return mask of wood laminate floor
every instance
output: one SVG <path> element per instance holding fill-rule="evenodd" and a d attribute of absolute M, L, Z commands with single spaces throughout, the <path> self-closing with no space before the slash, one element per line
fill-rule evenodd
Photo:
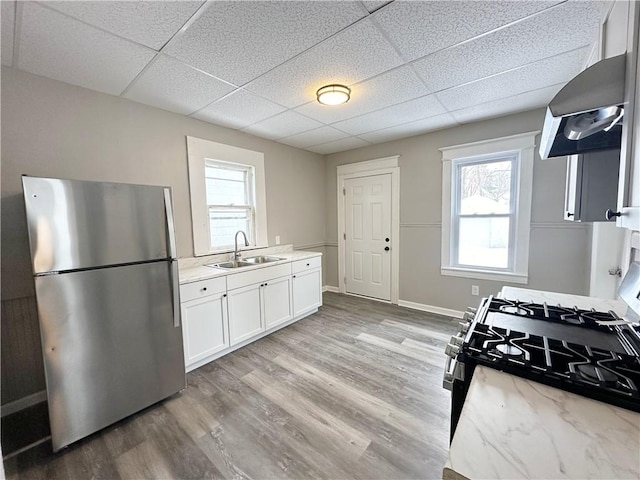
<path fill-rule="evenodd" d="M 445 342 L 456 330 L 456 323 L 444 317 L 354 297 L 326 292 L 322 309 L 313 315 L 188 374 L 188 389 L 174 396 L 52 455 L 49 441 L 4 462 L 8 479 L 102 478 L 107 479 L 175 478 L 291 479 L 370 479 L 441 478 L 448 447 L 450 395 L 442 387 Z"/>

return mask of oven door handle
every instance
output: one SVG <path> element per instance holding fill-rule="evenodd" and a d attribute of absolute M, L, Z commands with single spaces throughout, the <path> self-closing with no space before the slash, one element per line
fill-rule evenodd
<path fill-rule="evenodd" d="M 458 361 L 451 357 L 447 357 L 446 362 L 444 367 L 443 384 L 443 388 L 450 391 L 453 391 L 453 384 L 455 380 L 454 372 L 456 367 L 457 362 Z"/>

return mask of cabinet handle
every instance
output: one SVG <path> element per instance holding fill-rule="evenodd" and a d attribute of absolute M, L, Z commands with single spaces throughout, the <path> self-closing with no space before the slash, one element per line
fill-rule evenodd
<path fill-rule="evenodd" d="M 622 216 L 622 213 L 620 212 L 614 212 L 613 210 L 609 209 L 608 208 L 605 212 L 605 219 L 608 220 L 612 220 L 613 218 Z"/>
<path fill-rule="evenodd" d="M 389 237 L 385 238 L 385 242 L 389 242 L 391 240 L 388 238 Z"/>
<path fill-rule="evenodd" d="M 268 284 L 269 283 L 265 283 L 264 286 L 267 286 Z"/>
<path fill-rule="evenodd" d="M 310 263 L 306 263 L 306 266 L 310 266 Z"/>
<path fill-rule="evenodd" d="M 296 277 L 296 275 L 294 275 L 291 277 L 295 279 Z"/>
<path fill-rule="evenodd" d="M 386 248 L 383 250 L 388 251 L 390 250 L 390 247 L 386 246 L 388 247 L 384 247 Z"/>
<path fill-rule="evenodd" d="M 574 214 L 569 212 L 567 212 L 566 215 L 567 217 L 571 217 L 575 215 Z"/>
<path fill-rule="evenodd" d="M 205 291 L 207 290 L 207 287 L 204 287 L 200 290 Z"/>
<path fill-rule="evenodd" d="M 223 298 L 228 296 L 227 295 L 226 293 L 222 295 Z"/>

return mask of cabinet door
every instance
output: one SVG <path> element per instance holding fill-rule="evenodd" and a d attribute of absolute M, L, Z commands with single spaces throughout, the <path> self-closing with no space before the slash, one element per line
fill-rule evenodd
<path fill-rule="evenodd" d="M 293 304 L 295 317 L 310 310 L 317 308 L 322 305 L 322 291 L 321 270 L 318 269 L 300 273 L 293 276 Z"/>
<path fill-rule="evenodd" d="M 229 328 L 231 345 L 235 345 L 260 333 L 265 329 L 262 320 L 261 296 L 261 284 L 257 284 L 228 291 Z"/>
<path fill-rule="evenodd" d="M 181 303 L 184 338 L 185 363 L 187 367 L 196 362 L 230 346 L 229 339 L 226 294 L 219 294 L 205 297 Z"/>
<path fill-rule="evenodd" d="M 582 167 L 579 155 L 570 155 L 567 160 L 567 171 L 565 195 L 565 199 L 564 220 L 575 221 L 580 220 L 580 199 L 582 183 Z"/>
<path fill-rule="evenodd" d="M 263 310 L 266 329 L 268 329 L 293 318 L 291 296 L 291 277 L 289 276 L 265 282 L 263 288 Z"/>

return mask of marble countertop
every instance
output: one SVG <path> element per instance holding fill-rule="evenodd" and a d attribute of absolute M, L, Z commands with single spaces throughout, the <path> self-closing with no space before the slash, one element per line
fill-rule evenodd
<path fill-rule="evenodd" d="M 451 447 L 443 476 L 447 478 L 466 477 L 470 479 L 483 478 L 501 479 L 530 478 L 550 479 L 625 478 L 640 478 L 640 414 L 485 367 L 479 365 L 475 370 Z"/>
<path fill-rule="evenodd" d="M 498 296 L 505 299 L 516 300 L 539 303 L 546 302 L 553 305 L 560 304 L 564 306 L 575 306 L 581 309 L 589 309 L 593 308 L 600 311 L 613 311 L 617 314 L 622 317 L 627 314 L 628 306 L 624 301 L 620 300 L 605 299 L 576 295 L 512 287 L 505 286 L 501 290 Z"/>
<path fill-rule="evenodd" d="M 260 255 L 265 255 L 278 257 L 283 260 L 262 264 L 230 270 L 221 269 L 204 266 L 206 264 L 213 263 L 217 263 L 229 260 L 229 254 L 222 256 L 197 257 L 185 259 L 179 259 L 179 284 L 185 284 L 221 276 L 225 276 L 271 266 L 314 257 L 323 255 L 318 252 L 305 251 L 299 250 L 295 251 L 289 246 L 282 247 L 273 247 L 242 252 L 244 257 L 250 257 Z"/>

